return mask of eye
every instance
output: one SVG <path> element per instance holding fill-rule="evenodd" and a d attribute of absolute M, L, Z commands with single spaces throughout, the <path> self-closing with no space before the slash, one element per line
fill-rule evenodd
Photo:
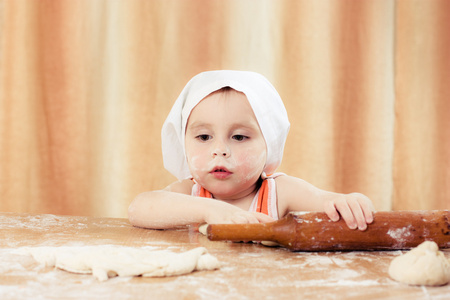
<path fill-rule="evenodd" d="M 207 141 L 211 139 L 213 137 L 211 136 L 206 134 L 202 134 L 195 137 L 201 141 Z"/>
<path fill-rule="evenodd" d="M 244 140 L 249 138 L 249 137 L 242 135 L 234 135 L 232 138 L 237 141 L 244 141 Z"/>

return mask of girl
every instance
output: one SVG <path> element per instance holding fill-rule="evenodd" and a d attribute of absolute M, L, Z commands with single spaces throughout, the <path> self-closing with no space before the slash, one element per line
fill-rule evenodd
<path fill-rule="evenodd" d="M 163 126 L 162 133 L 163 157 L 165 168 L 180 180 L 162 190 L 146 192 L 139 195 L 134 199 L 129 208 L 129 220 L 135 226 L 158 229 L 171 228 L 182 225 L 208 223 L 246 223 L 269 222 L 279 219 L 291 211 L 324 211 L 334 221 L 338 221 L 342 216 L 349 228 L 364 230 L 373 220 L 373 205 L 367 197 L 358 193 L 340 194 L 322 190 L 300 179 L 280 173 L 274 173 L 281 162 L 285 142 L 290 126 L 285 108 L 279 95 L 267 79 L 257 73 L 241 71 L 209 71 L 195 76 L 186 86 L 175 103 Z"/>

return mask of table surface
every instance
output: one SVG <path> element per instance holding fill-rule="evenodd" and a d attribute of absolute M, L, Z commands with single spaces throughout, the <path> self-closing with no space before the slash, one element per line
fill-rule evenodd
<path fill-rule="evenodd" d="M 257 244 L 210 241 L 193 227 L 174 230 L 153 230 L 137 228 L 130 225 L 127 219 L 100 218 L 69 216 L 20 214 L 15 213 L 0 213 L 0 299 L 50 298 L 55 299 L 75 298 L 80 299 L 140 299 L 271 299 L 299 298 L 310 299 L 450 299 L 450 285 L 438 287 L 411 286 L 391 280 L 387 272 L 391 260 L 403 253 L 402 251 L 354 252 L 291 252 L 283 248 L 272 248 Z M 19 254 L 18 248 L 44 246 L 79 246 L 114 245 L 137 247 L 150 247 L 156 250 L 170 250 L 174 252 L 181 252 L 197 247 L 204 247 L 222 263 L 222 268 L 212 271 L 200 271 L 185 275 L 161 278 L 117 277 L 101 282 L 91 275 L 75 274 L 40 265 L 30 257 Z M 444 250 L 446 257 L 450 258 L 450 250 Z"/>

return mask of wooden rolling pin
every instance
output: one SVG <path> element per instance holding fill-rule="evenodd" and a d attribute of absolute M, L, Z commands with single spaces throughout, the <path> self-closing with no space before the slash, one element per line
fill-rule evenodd
<path fill-rule="evenodd" d="M 363 250 L 388 250 L 409 249 L 417 246 L 424 241 L 434 241 L 442 248 L 450 248 L 450 211 L 446 210 L 436 211 L 382 211 L 374 213 L 374 220 L 372 224 L 368 224 L 368 228 L 364 231 L 349 229 L 343 219 L 333 223 L 324 212 L 291 212 L 285 217 L 275 222 L 255 224 L 210 224 L 207 229 L 207 237 L 213 241 L 223 240 L 236 241 L 273 241 L 293 251 L 340 251 Z"/>

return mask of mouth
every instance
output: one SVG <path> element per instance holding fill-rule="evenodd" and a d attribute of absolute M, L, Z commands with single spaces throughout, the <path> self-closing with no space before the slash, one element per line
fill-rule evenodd
<path fill-rule="evenodd" d="M 219 167 L 215 167 L 212 171 L 213 172 L 226 172 L 230 173 L 230 171 L 224 167 L 218 166 Z"/>
<path fill-rule="evenodd" d="M 219 179 L 223 179 L 231 175 L 233 173 L 224 167 L 218 166 L 220 167 L 215 167 L 210 173 L 215 177 Z"/>

